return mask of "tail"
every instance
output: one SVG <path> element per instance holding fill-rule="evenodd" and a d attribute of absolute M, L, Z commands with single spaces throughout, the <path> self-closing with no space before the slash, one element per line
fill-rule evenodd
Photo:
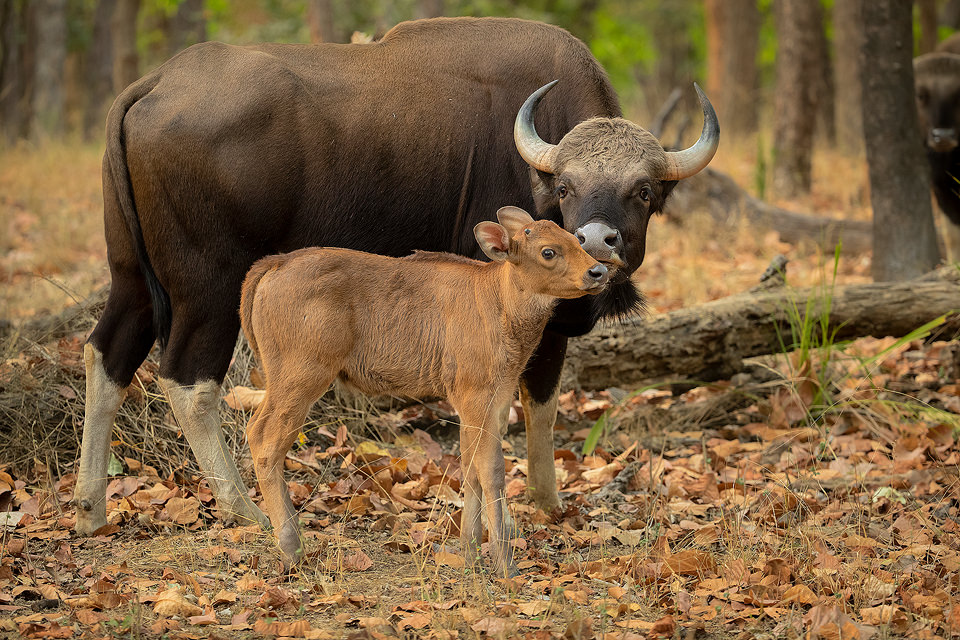
<path fill-rule="evenodd" d="M 131 183 L 126 157 L 123 121 L 129 109 L 138 101 L 155 88 L 160 78 L 160 74 L 154 73 L 131 85 L 119 95 L 108 113 L 106 128 L 106 158 L 121 210 L 133 243 L 137 259 L 151 300 L 154 332 L 162 348 L 166 345 L 170 333 L 172 314 L 169 296 L 159 281 L 153 268 L 145 243 Z"/>
<path fill-rule="evenodd" d="M 253 328 L 252 318 L 254 301 L 258 284 L 265 274 L 278 267 L 286 261 L 286 256 L 280 255 L 272 255 L 263 258 L 254 263 L 248 272 L 244 280 L 241 291 L 240 316 L 242 330 L 258 362 L 261 362 L 259 350 Z"/>

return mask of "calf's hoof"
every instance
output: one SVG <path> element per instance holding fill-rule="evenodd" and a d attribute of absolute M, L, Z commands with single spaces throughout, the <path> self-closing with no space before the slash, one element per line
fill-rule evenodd
<path fill-rule="evenodd" d="M 303 546 L 302 541 L 295 527 L 289 526 L 285 526 L 278 532 L 277 537 L 278 544 L 281 552 L 281 559 L 283 564 L 284 570 L 288 572 L 298 565 L 302 559 L 303 555 Z"/>

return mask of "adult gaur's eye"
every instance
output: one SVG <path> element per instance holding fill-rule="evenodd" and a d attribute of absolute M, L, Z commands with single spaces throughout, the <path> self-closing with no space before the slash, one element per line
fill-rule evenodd
<path fill-rule="evenodd" d="M 638 195 L 643 202 L 649 202 L 651 194 L 649 189 L 646 185 L 639 190 Z"/>
<path fill-rule="evenodd" d="M 922 88 L 917 91 L 917 97 L 918 101 L 922 104 L 926 104 L 929 100 L 929 92 L 924 88 Z"/>
<path fill-rule="evenodd" d="M 557 190 L 558 197 L 561 199 L 565 198 L 567 194 L 567 189 L 565 185 L 561 184 L 560 184 Z"/>
<path fill-rule="evenodd" d="M 551 260 L 555 257 L 556 253 L 553 249 L 546 248 L 541 251 L 542 257 L 547 260 Z"/>

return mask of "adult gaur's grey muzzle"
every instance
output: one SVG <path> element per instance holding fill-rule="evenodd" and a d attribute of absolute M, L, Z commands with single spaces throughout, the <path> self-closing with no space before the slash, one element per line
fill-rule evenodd
<path fill-rule="evenodd" d="M 958 134 L 956 129 L 952 128 L 935 128 L 929 131 L 927 142 L 927 146 L 933 151 L 942 153 L 951 151 L 958 146 Z"/>
<path fill-rule="evenodd" d="M 623 243 L 619 231 L 599 222 L 591 222 L 576 230 L 575 234 L 583 249 L 593 257 L 600 261 L 612 263 L 618 266 L 623 266 L 624 262 L 621 256 L 623 247 Z"/>

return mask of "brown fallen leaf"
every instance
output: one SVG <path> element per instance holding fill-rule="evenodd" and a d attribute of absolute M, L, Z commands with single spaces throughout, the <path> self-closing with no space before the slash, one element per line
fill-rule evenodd
<path fill-rule="evenodd" d="M 183 525 L 188 525 L 196 522 L 199 518 L 199 512 L 200 504 L 198 500 L 193 497 L 188 498 L 174 497 L 167 501 L 165 509 L 167 516 L 175 523 Z"/>
<path fill-rule="evenodd" d="M 373 566 L 373 562 L 371 558 L 361 550 L 358 549 L 355 553 L 345 557 L 343 561 L 343 566 L 346 571 L 365 571 Z"/>
<path fill-rule="evenodd" d="M 457 554 L 445 551 L 438 551 L 435 556 L 438 565 L 456 568 L 461 568 L 465 566 L 465 559 L 461 554 Z"/>
<path fill-rule="evenodd" d="M 187 600 L 184 595 L 182 586 L 178 585 L 164 591 L 159 594 L 154 605 L 154 611 L 157 615 L 166 617 L 179 616 L 186 618 L 193 616 L 200 616 L 203 612 L 201 608 Z"/>
<path fill-rule="evenodd" d="M 204 614 L 195 616 L 190 616 L 186 619 L 190 625 L 204 626 L 217 623 L 218 621 L 217 617 L 212 607 L 208 607 Z"/>
<path fill-rule="evenodd" d="M 784 605 L 794 603 L 810 605 L 814 605 L 818 603 L 819 599 L 813 591 L 807 586 L 803 584 L 799 584 L 788 588 L 784 593 L 779 604 Z"/>

